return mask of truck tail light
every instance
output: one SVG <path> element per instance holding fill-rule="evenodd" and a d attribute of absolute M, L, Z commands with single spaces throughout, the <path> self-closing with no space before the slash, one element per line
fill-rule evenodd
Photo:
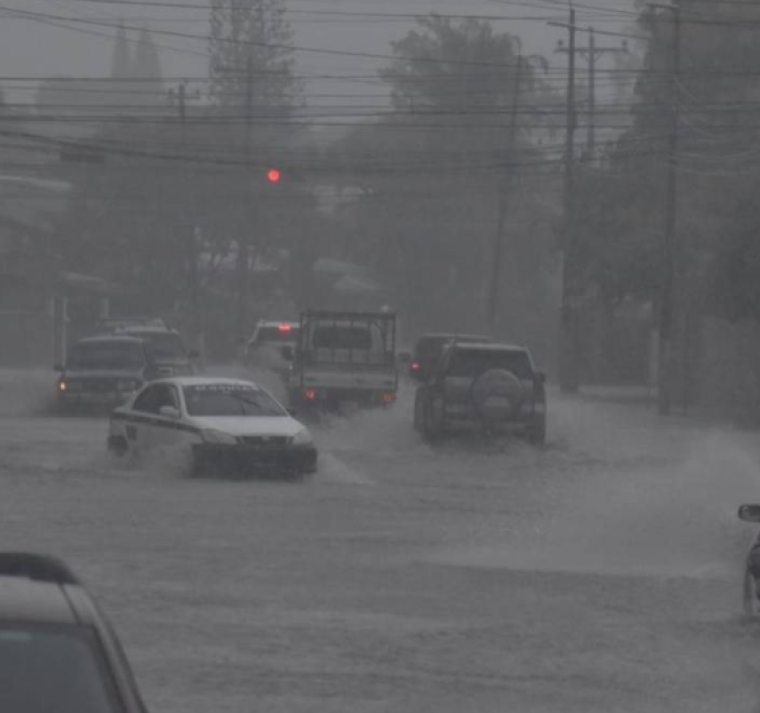
<path fill-rule="evenodd" d="M 392 392 L 387 392 L 382 395 L 382 402 L 386 404 L 394 403 L 396 400 L 396 394 Z"/>
<path fill-rule="evenodd" d="M 311 388 L 303 390 L 303 396 L 305 400 L 309 401 L 313 401 L 317 399 L 318 394 L 316 389 Z"/>

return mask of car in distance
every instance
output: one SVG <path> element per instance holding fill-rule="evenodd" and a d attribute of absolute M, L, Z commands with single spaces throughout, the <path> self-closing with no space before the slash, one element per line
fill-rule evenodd
<path fill-rule="evenodd" d="M 291 366 L 294 360 L 296 347 L 298 342 L 300 326 L 298 322 L 286 321 L 269 321 L 261 320 L 257 324 L 253 334 L 247 343 L 245 349 L 245 359 L 248 366 L 268 369 L 276 373 L 281 379 L 286 380 L 289 376 Z"/>
<path fill-rule="evenodd" d="M 147 713 L 129 664 L 112 626 L 70 569 L 57 559 L 37 554 L 0 552 L 0 710 L 9 713 L 51 713 L 55 711 L 85 713 Z"/>
<path fill-rule="evenodd" d="M 409 368 L 409 373 L 413 379 L 424 382 L 430 375 L 439 361 L 445 347 L 452 342 L 469 343 L 487 343 L 492 341 L 490 337 L 479 335 L 472 335 L 449 333 L 424 334 L 416 343 Z"/>
<path fill-rule="evenodd" d="M 114 331 L 143 327 L 151 327 L 161 329 L 166 329 L 170 328 L 162 317 L 136 316 L 125 316 L 123 317 L 110 317 L 102 319 L 98 321 L 96 331 L 100 333 L 116 332 Z"/>
<path fill-rule="evenodd" d="M 55 366 L 60 373 L 57 384 L 57 404 L 61 411 L 98 407 L 114 407 L 125 402 L 127 398 L 155 375 L 155 364 L 150 350 L 142 339 L 121 335 L 108 335 L 82 339 L 74 344 L 67 358 L 66 364 Z"/>
<path fill-rule="evenodd" d="M 301 423 L 294 419 L 278 401 L 262 387 L 252 382 L 234 379 L 194 377 L 179 377 L 154 381 L 147 385 L 127 403 L 111 413 L 108 449 L 116 455 L 136 455 L 160 448 L 189 449 L 195 474 L 225 473 L 232 474 L 278 473 L 300 475 L 316 472 L 318 455 L 311 434 Z"/>
<path fill-rule="evenodd" d="M 535 369 L 529 351 L 523 347 L 492 343 L 466 343 L 452 342 L 446 347 L 436 368 L 426 383 L 417 389 L 415 400 L 414 425 L 428 440 L 459 430 L 477 430 L 488 433 L 510 432 L 527 438 L 532 444 L 543 445 L 546 438 L 546 400 L 544 375 Z"/>

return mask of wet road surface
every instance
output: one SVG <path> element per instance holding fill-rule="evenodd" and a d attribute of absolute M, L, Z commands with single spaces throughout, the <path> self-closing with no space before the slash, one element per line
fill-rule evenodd
<path fill-rule="evenodd" d="M 508 711 L 755 711 L 760 700 L 760 628 L 743 620 L 740 613 L 741 559 L 754 531 L 734 519 L 738 503 L 760 499 L 760 447 L 755 436 L 680 422 L 661 423 L 641 406 L 580 399 L 552 401 L 549 447 L 540 453 L 518 443 L 489 445 L 461 442 L 430 448 L 412 432 L 410 394 L 392 410 L 336 420 L 313 429 L 322 454 L 320 474 L 302 484 L 187 479 L 181 458 L 164 456 L 135 469 L 115 463 L 105 453 L 106 421 L 101 418 L 57 418 L 43 408 L 47 378 L 5 376 L 0 382 L 0 539 L 3 547 L 50 551 L 67 558 L 101 600 L 119 628 L 153 713 L 430 711 L 438 713 Z"/>

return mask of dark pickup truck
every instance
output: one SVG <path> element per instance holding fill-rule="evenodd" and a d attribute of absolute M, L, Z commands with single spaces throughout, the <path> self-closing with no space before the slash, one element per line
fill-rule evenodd
<path fill-rule="evenodd" d="M 543 445 L 546 438 L 546 400 L 544 375 L 535 369 L 529 351 L 522 347 L 490 343 L 452 343 L 445 348 L 440 360 L 425 384 L 418 388 L 415 400 L 414 426 L 427 439 L 434 439 L 458 430 L 477 430 L 489 434 L 508 432 L 522 436 L 535 445 Z"/>

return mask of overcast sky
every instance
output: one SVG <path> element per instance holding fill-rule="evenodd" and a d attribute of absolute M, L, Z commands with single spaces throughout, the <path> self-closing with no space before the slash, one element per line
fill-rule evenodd
<path fill-rule="evenodd" d="M 166 77 L 203 76 L 207 70 L 206 42 L 202 39 L 162 36 L 160 30 L 206 37 L 208 9 L 150 8 L 109 3 L 100 5 L 86 0 L 0 0 L 0 7 L 56 16 L 47 18 L 47 22 L 64 26 L 52 26 L 44 23 L 45 18 L 23 19 L 4 11 L 0 20 L 0 77 L 64 75 L 101 76 L 108 74 L 113 43 L 113 28 L 71 23 L 69 17 L 138 27 L 147 24 L 156 32 L 155 39 L 159 47 Z M 411 19 L 376 17 L 318 16 L 312 11 L 395 13 L 426 13 L 434 10 L 443 13 L 497 15 L 508 19 L 493 21 L 496 29 L 521 35 L 526 52 L 546 53 L 553 63 L 562 64 L 562 58 L 551 53 L 558 39 L 567 36 L 563 30 L 547 26 L 546 20 L 566 20 L 568 10 L 557 0 L 555 10 L 552 0 L 317 0 L 288 0 L 298 46 L 326 49 L 389 54 L 391 41 L 403 36 L 413 23 Z M 372 74 L 387 61 L 299 52 L 297 58 L 297 73 Z M 632 0 L 588 0 L 578 12 L 578 23 L 610 31 L 619 30 L 629 18 L 614 10 L 631 9 Z M 307 93 L 327 92 L 368 93 L 373 85 L 363 81 L 323 82 L 308 82 Z M 203 0 L 173 0 L 178 3 L 203 5 Z M 13 91 L 14 101 L 20 101 L 25 90 Z M 604 42 L 619 44 L 620 39 L 609 37 Z M 13 84 L 0 81 L 9 91 Z"/>

